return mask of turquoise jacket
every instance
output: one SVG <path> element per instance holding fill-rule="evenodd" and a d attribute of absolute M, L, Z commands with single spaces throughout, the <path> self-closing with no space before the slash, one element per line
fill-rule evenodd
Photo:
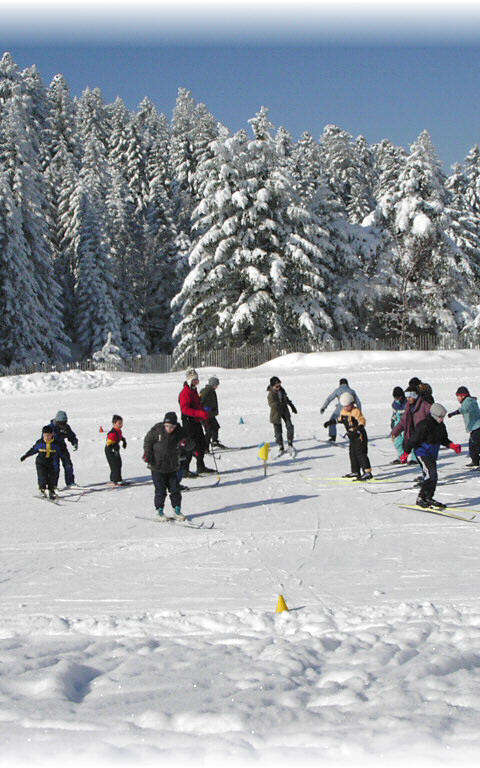
<path fill-rule="evenodd" d="M 460 411 L 463 417 L 467 432 L 471 432 L 480 428 L 480 411 L 477 400 L 476 398 L 469 396 L 464 399 L 460 406 Z"/>

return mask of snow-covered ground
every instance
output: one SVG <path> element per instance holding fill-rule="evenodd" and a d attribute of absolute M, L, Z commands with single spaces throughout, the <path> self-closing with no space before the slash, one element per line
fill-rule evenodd
<path fill-rule="evenodd" d="M 195 522 L 216 523 L 212 530 L 192 530 L 136 518 L 154 512 L 152 487 L 142 458 L 142 440 L 149 427 L 176 406 L 182 375 L 50 374 L 0 379 L 0 480 L 1 486 L 0 569 L 0 765 L 59 763 L 139 765 L 190 762 L 208 765 L 235 763 L 358 765 L 368 764 L 477 765 L 480 758 L 480 525 L 399 508 L 397 502 L 413 503 L 416 495 L 405 482 L 356 486 L 326 481 L 348 469 L 347 445 L 322 442 L 326 435 L 318 408 L 344 375 L 362 397 L 375 474 L 394 473 L 403 478 L 416 476 L 415 467 L 386 467 L 394 452 L 387 437 L 392 388 L 415 375 L 431 383 L 437 400 L 454 410 L 456 386 L 465 384 L 479 394 L 480 352 L 412 353 L 361 352 L 290 355 L 250 371 L 201 369 L 202 383 L 214 372 L 220 377 L 221 440 L 243 449 L 221 454 L 222 485 L 196 491 L 210 479 L 191 480 L 182 506 Z M 18 462 L 59 408 L 66 410 L 79 439 L 79 452 L 72 453 L 78 481 L 87 487 L 85 494 L 67 493 L 58 506 L 36 499 L 34 459 Z M 269 377 L 277 372 L 299 412 L 295 418 L 297 458 L 271 462 L 266 479 L 257 456 L 259 443 L 272 438 L 265 393 Z M 460 507 L 480 508 L 480 478 L 466 471 L 467 456 L 441 450 L 440 485 L 436 497 Z M 108 477 L 100 427 L 107 428 L 114 411 L 124 416 L 124 477 L 137 479 L 136 486 L 110 490 L 99 484 Z M 451 438 L 466 444 L 462 418 L 446 421 Z M 279 593 L 284 595 L 290 613 L 274 614 Z"/>

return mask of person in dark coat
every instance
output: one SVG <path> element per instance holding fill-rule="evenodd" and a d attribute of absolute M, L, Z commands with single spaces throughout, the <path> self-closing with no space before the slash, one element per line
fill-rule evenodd
<path fill-rule="evenodd" d="M 218 400 L 216 390 L 220 384 L 218 377 L 212 376 L 209 380 L 207 385 L 200 391 L 200 397 L 202 404 L 208 415 L 208 418 L 205 424 L 205 434 L 206 452 L 210 451 L 210 445 L 215 448 L 226 448 L 219 440 L 218 437 L 220 425 L 217 419 L 219 411 Z"/>
<path fill-rule="evenodd" d="M 191 472 L 189 468 L 191 459 L 194 452 L 196 457 L 197 469 L 197 474 L 204 474 L 216 472 L 215 470 L 206 466 L 204 462 L 204 457 L 206 450 L 205 438 L 202 426 L 208 419 L 208 414 L 203 406 L 199 395 L 197 389 L 199 382 L 199 378 L 195 369 L 191 368 L 186 371 L 186 379 L 179 395 L 179 403 L 181 411 L 183 427 L 191 438 L 194 444 L 194 450 L 188 459 L 186 466 L 185 477 L 196 477 L 195 473 Z"/>
<path fill-rule="evenodd" d="M 105 449 L 105 453 L 110 469 L 110 482 L 115 486 L 119 486 L 124 484 L 121 474 L 122 465 L 122 461 L 120 453 L 120 443 L 125 450 L 127 446 L 127 442 L 122 432 L 123 420 L 120 415 L 114 414 L 112 418 L 112 427 L 107 435 Z"/>
<path fill-rule="evenodd" d="M 27 458 L 36 454 L 36 466 L 38 485 L 40 491 L 42 495 L 46 496 L 46 489 L 51 500 L 55 499 L 56 468 L 58 463 L 58 458 L 61 447 L 60 443 L 54 435 L 53 427 L 49 424 L 42 428 L 42 437 L 23 455 L 19 458 L 22 462 Z"/>
<path fill-rule="evenodd" d="M 60 460 L 56 464 L 56 479 L 55 486 L 58 486 L 60 470 L 60 462 L 62 463 L 64 470 L 65 484 L 67 488 L 75 485 L 74 471 L 72 461 L 66 443 L 67 439 L 72 446 L 75 452 L 78 448 L 78 439 L 68 423 L 68 418 L 65 411 L 59 410 L 54 418 L 50 423 L 53 428 L 55 437 L 61 447 L 59 455 Z"/>
<path fill-rule="evenodd" d="M 443 508 L 447 506 L 433 499 L 438 479 L 437 466 L 437 459 L 440 445 L 450 448 L 457 454 L 461 454 L 461 446 L 452 442 L 448 436 L 444 421 L 445 416 L 447 412 L 443 405 L 437 403 L 433 403 L 425 419 L 419 422 L 414 432 L 406 442 L 405 451 L 401 458 L 402 462 L 406 462 L 410 451 L 415 450 L 416 455 L 422 469 L 423 478 L 416 504 L 422 507 Z"/>
<path fill-rule="evenodd" d="M 405 395 L 407 402 L 404 412 L 400 420 L 391 431 L 392 438 L 395 438 L 403 432 L 404 434 L 404 450 L 407 443 L 415 430 L 416 426 L 427 416 L 430 410 L 431 404 L 425 400 L 414 390 L 406 390 Z"/>
<path fill-rule="evenodd" d="M 294 433 L 294 428 L 290 414 L 290 408 L 295 415 L 297 410 L 289 398 L 286 392 L 281 385 L 281 380 L 276 376 L 272 376 L 267 391 L 268 392 L 267 401 L 270 408 L 270 421 L 273 425 L 275 438 L 279 448 L 278 457 L 285 453 L 282 428 L 282 419 L 285 423 L 287 436 L 288 450 L 291 455 L 294 455 L 295 451 L 293 447 Z"/>
<path fill-rule="evenodd" d="M 182 521 L 186 519 L 181 512 L 182 497 L 179 482 L 179 470 L 182 459 L 182 454 L 186 451 L 192 451 L 195 446 L 194 441 L 178 423 L 176 412 L 167 412 L 162 422 L 154 425 L 144 438 L 144 459 L 150 468 L 155 489 L 154 503 L 158 517 L 162 520 L 172 519 Z M 170 496 L 172 511 L 167 513 L 164 508 L 167 492 Z"/>

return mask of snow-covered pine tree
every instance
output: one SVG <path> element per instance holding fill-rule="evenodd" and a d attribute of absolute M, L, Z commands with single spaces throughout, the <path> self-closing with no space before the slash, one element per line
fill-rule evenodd
<path fill-rule="evenodd" d="M 65 359 L 69 356 L 68 343 L 62 323 L 60 300 L 60 289 L 53 271 L 49 235 L 45 213 L 47 208 L 45 185 L 40 166 L 39 141 L 31 97 L 20 80 L 8 88 L 1 88 L 2 92 L 10 94 L 0 108 L 0 170 L 6 174 L 5 183 L 10 188 L 17 212 L 20 216 L 24 241 L 28 249 L 29 269 L 31 277 L 30 282 L 33 294 L 31 301 L 39 304 L 39 311 L 34 313 L 42 341 L 43 358 L 51 361 Z M 29 297 L 22 297 L 28 305 Z"/>
<path fill-rule="evenodd" d="M 387 334 L 399 334 L 403 344 L 415 333 L 427 332 L 441 336 L 462 327 L 468 317 L 468 308 L 465 299 L 468 295 L 468 284 L 472 276 L 468 260 L 447 234 L 450 222 L 446 201 L 445 180 L 431 139 L 427 131 L 423 131 L 412 146 L 410 154 L 393 190 L 386 192 L 379 202 L 379 213 L 384 225 L 388 229 L 392 256 L 392 270 L 397 274 L 399 289 L 384 319 Z"/>
<path fill-rule="evenodd" d="M 370 160 L 370 155 L 365 140 L 361 136 L 355 143 L 349 133 L 335 125 L 330 124 L 325 127 L 320 141 L 322 157 L 322 163 L 325 179 L 330 188 L 337 203 L 342 206 L 344 212 L 352 223 L 360 223 L 370 211 L 374 208 L 373 195 L 370 182 L 372 178 L 373 169 Z"/>
<path fill-rule="evenodd" d="M 116 306 L 119 318 L 122 347 L 125 353 L 130 356 L 146 354 L 145 334 L 142 327 L 142 308 L 139 303 L 141 288 L 145 281 L 143 270 L 142 243 L 135 213 L 138 201 L 135 201 L 132 193 L 121 173 L 113 169 L 112 178 L 112 186 L 107 198 L 107 210 L 110 233 L 110 256 Z"/>
<path fill-rule="evenodd" d="M 403 148 L 395 145 L 387 139 L 383 139 L 382 141 L 372 147 L 373 157 L 373 197 L 377 201 L 387 193 L 393 190 L 398 179 L 399 175 L 405 164 L 408 154 Z"/>
<path fill-rule="evenodd" d="M 313 346 L 329 338 L 332 321 L 327 310 L 327 288 L 331 275 L 317 223 L 294 193 L 292 183 L 277 168 L 277 157 L 267 110 L 263 108 L 251 121 L 255 138 L 249 142 L 244 133 L 213 143 L 214 158 L 208 161 L 210 182 L 205 186 L 203 199 L 196 210 L 194 231 L 200 232 L 190 256 L 191 270 L 173 304 L 182 306 L 183 317 L 173 334 L 180 339 L 174 354 L 179 359 L 198 344 L 212 346 L 252 344 L 270 341 L 280 345 L 302 341 Z"/>
<path fill-rule="evenodd" d="M 87 357 L 104 345 L 110 331 L 115 344 L 121 348 L 121 337 L 119 311 L 119 299 L 117 295 L 117 287 L 114 283 L 110 262 L 107 258 L 104 245 L 105 237 L 96 209 L 97 198 L 92 193 L 85 180 L 80 179 L 70 200 L 71 218 L 69 230 L 66 234 L 71 244 L 75 266 L 75 341 L 81 354 Z"/>

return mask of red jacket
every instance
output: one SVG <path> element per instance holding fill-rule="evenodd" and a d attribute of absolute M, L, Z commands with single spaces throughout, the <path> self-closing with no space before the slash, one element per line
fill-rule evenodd
<path fill-rule="evenodd" d="M 122 430 L 117 428 L 112 427 L 108 433 L 106 441 L 107 446 L 110 445 L 117 445 L 123 439 Z"/>
<path fill-rule="evenodd" d="M 401 419 L 392 431 L 392 437 L 396 437 L 404 431 L 404 447 L 413 435 L 418 424 L 426 418 L 430 411 L 431 404 L 424 400 L 420 395 L 413 404 L 407 403 L 404 413 Z"/>
<path fill-rule="evenodd" d="M 200 397 L 196 389 L 191 387 L 185 382 L 184 386 L 179 396 L 179 402 L 182 415 L 189 416 L 199 420 L 208 420 L 208 414 L 203 407 Z"/>

